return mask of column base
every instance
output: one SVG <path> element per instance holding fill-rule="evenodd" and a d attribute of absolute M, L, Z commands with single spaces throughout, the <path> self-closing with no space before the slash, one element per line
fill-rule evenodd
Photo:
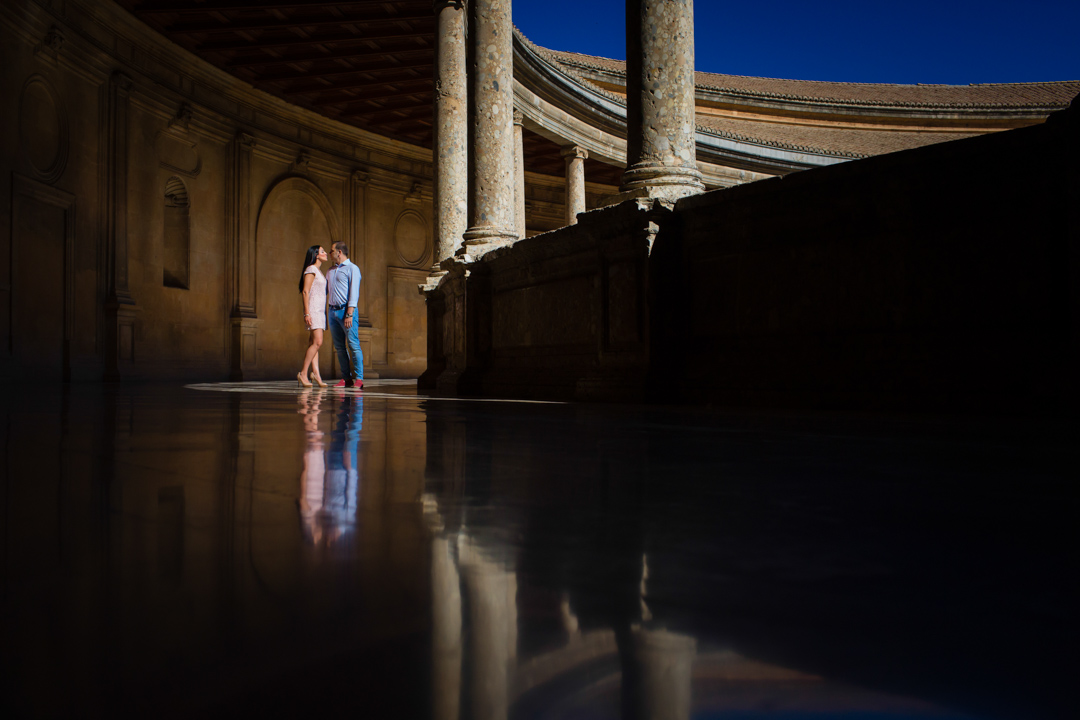
<path fill-rule="evenodd" d="M 106 322 L 106 350 L 104 379 L 109 380 L 120 380 L 131 375 L 134 371 L 136 358 L 135 335 L 136 323 L 139 311 L 131 297 L 125 296 L 107 301 L 105 306 Z"/>
<path fill-rule="evenodd" d="M 439 268 L 439 266 L 435 266 L 431 270 L 424 282 L 418 285 L 419 294 L 424 295 L 435 290 L 443 279 L 449 274 L 447 270 Z"/>
<path fill-rule="evenodd" d="M 626 199 L 637 197 L 646 197 L 674 201 L 687 196 L 704 192 L 705 187 L 701 179 L 701 173 L 695 168 L 689 168 L 649 164 L 631 167 L 623 175 L 620 197 Z"/>
<path fill-rule="evenodd" d="M 231 317 L 230 322 L 230 380 L 238 382 L 250 379 L 257 367 L 257 332 L 259 321 L 256 317 Z"/>
<path fill-rule="evenodd" d="M 512 230 L 481 226 L 470 228 L 463 234 L 463 245 L 455 253 L 455 258 L 467 258 L 474 260 L 493 250 L 511 245 L 519 240 L 516 232 Z"/>

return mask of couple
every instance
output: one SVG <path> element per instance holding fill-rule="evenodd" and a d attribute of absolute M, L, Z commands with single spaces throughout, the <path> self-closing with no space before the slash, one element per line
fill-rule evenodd
<path fill-rule="evenodd" d="M 350 387 L 363 388 L 363 357 L 358 338 L 358 322 L 354 317 L 358 303 L 361 274 L 359 268 L 348 259 L 348 248 L 343 242 L 336 242 L 329 253 L 334 263 L 324 279 L 318 268 L 328 257 L 322 246 L 312 246 L 307 251 L 299 286 L 303 305 L 305 326 L 310 331 L 309 346 L 306 352 L 302 369 L 297 375 L 298 384 L 310 388 L 313 384 L 308 378 L 309 370 L 316 384 L 325 387 L 319 371 L 318 355 L 329 314 L 329 325 L 342 377 L 335 387 Z"/>

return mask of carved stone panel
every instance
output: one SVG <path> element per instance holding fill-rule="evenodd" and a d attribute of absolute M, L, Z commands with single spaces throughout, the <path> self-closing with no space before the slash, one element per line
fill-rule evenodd
<path fill-rule="evenodd" d="M 155 151 L 161 167 L 188 177 L 196 177 L 201 171 L 202 160 L 197 150 L 195 141 L 174 130 L 161 130 L 155 139 Z"/>
<path fill-rule="evenodd" d="M 49 184 L 56 182 L 62 174 L 67 163 L 69 140 L 67 116 L 56 92 L 50 83 L 41 75 L 34 75 L 27 80 L 23 87 L 19 102 L 19 146 L 31 175 L 36 179 Z"/>
<path fill-rule="evenodd" d="M 388 363 L 396 375 L 418 376 L 426 367 L 427 337 L 427 316 L 424 298 L 415 288 L 427 278 L 427 269 L 387 268 L 387 307 Z"/>
<path fill-rule="evenodd" d="M 429 233 L 427 223 L 421 214 L 414 210 L 404 210 L 395 222 L 394 247 L 401 262 L 407 266 L 417 268 L 426 266 L 429 255 Z"/>

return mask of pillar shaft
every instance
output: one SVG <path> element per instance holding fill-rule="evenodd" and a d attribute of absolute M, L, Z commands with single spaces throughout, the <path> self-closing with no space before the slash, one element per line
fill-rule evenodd
<path fill-rule="evenodd" d="M 467 207 L 468 203 L 467 108 L 466 11 L 463 0 L 434 0 L 436 18 L 435 117 L 434 141 L 435 189 L 435 266 L 452 256 L 461 245 L 463 234 L 468 227 Z"/>
<path fill-rule="evenodd" d="M 663 630 L 651 630 L 638 627 L 631 631 L 629 658 L 624 659 L 623 680 L 624 718 L 631 720 L 689 720 L 691 715 L 693 662 L 696 652 L 696 643 L 693 638 Z"/>
<path fill-rule="evenodd" d="M 525 196 L 525 176 L 523 146 L 523 114 L 517 110 L 513 110 L 514 149 L 515 165 L 515 229 L 518 239 L 526 237 Z"/>
<path fill-rule="evenodd" d="M 464 237 L 466 249 L 471 254 L 511 243 L 516 237 L 514 225 L 514 165 L 512 120 L 513 100 L 513 72 L 511 6 L 510 0 L 474 0 L 471 33 L 473 48 L 471 84 L 474 116 L 470 137 L 470 151 L 472 159 L 470 222 Z"/>
<path fill-rule="evenodd" d="M 459 572 L 448 539 L 444 536 L 436 536 L 432 542 L 432 561 L 431 572 L 433 619 L 432 624 L 433 696 L 433 719 L 438 720 L 458 720 L 459 716 L 463 653 L 462 636 L 462 609 Z"/>
<path fill-rule="evenodd" d="M 623 176 L 622 190 L 645 196 L 672 200 L 702 191 L 704 187 L 696 163 L 695 141 L 693 0 L 626 0 L 628 167 Z"/>
<path fill-rule="evenodd" d="M 565 159 L 566 167 L 566 178 L 565 195 L 566 225 L 577 224 L 577 215 L 586 211 L 584 160 L 589 156 L 587 150 L 578 146 L 567 146 L 562 149 L 562 154 Z"/>

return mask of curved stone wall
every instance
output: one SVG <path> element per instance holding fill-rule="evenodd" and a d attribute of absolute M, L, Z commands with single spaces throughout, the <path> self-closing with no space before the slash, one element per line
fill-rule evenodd
<path fill-rule="evenodd" d="M 301 324 L 296 285 L 306 247 L 345 240 L 364 275 L 359 313 L 367 377 L 410 377 L 425 366 L 426 317 L 423 299 L 415 290 L 432 256 L 431 152 L 338 123 L 260 92 L 174 46 L 114 4 L 73 0 L 57 18 L 45 3 L 17 0 L 0 6 L 0 96 L 13 99 L 0 110 L 0 365 L 10 375 L 38 365 L 54 367 L 57 376 L 288 378 L 299 366 L 308 337 Z M 167 216 L 164 194 L 171 177 L 183 183 L 188 197 L 189 246 L 187 288 L 165 281 Z M 50 311 L 42 316 L 40 301 L 24 296 L 40 278 L 47 278 Z M 329 378 L 332 353 L 323 348 L 323 373 Z M 44 271 L 60 260 L 64 273 Z"/>

